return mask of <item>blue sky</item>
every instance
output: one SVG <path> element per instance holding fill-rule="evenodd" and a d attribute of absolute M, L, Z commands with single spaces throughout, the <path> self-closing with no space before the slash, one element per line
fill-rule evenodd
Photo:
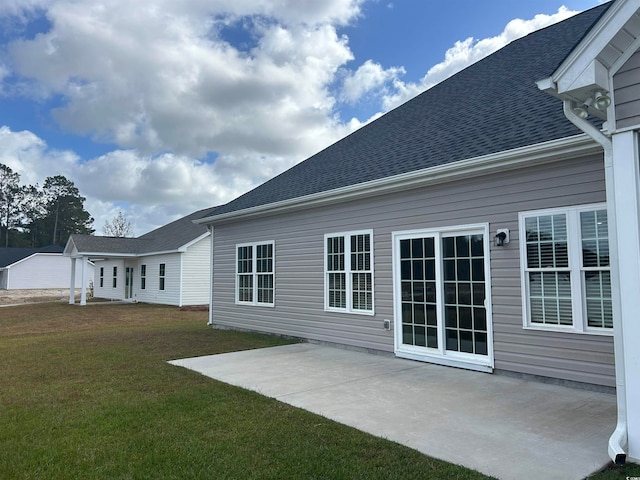
<path fill-rule="evenodd" d="M 96 233 L 101 234 L 104 223 L 122 210 L 138 235 L 192 211 L 226 202 L 318 151 L 388 110 L 516 38 L 601 3 L 597 0 L 458 0 L 449 2 L 424 0 L 244 0 L 199 0 L 130 2 L 122 0 L 6 0 L 0 3 L 0 161 L 20 173 L 23 183 L 42 183 L 45 177 L 61 174 L 73 180 L 87 199 L 86 207 L 94 217 Z"/>

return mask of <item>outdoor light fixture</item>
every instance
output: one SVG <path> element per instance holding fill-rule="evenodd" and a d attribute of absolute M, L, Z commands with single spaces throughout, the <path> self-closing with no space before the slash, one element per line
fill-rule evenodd
<path fill-rule="evenodd" d="M 590 97 L 586 99 L 582 105 L 575 106 L 572 111 L 579 117 L 585 119 L 587 118 L 589 114 L 588 111 L 589 107 L 592 103 L 594 99 Z"/>
<path fill-rule="evenodd" d="M 601 111 L 605 111 L 611 104 L 611 100 L 610 96 L 605 93 L 601 91 L 595 91 L 593 98 L 593 103 L 594 107 Z"/>
<path fill-rule="evenodd" d="M 579 117 L 585 119 L 589 116 L 589 108 L 592 107 L 600 111 L 606 111 L 611 103 L 611 99 L 609 95 L 605 92 L 601 90 L 596 90 L 593 94 L 586 99 L 582 104 L 577 105 L 573 107 L 573 113 Z"/>
<path fill-rule="evenodd" d="M 510 238 L 509 233 L 509 229 L 498 229 L 494 238 L 495 238 L 495 245 L 501 247 L 509 243 Z"/>

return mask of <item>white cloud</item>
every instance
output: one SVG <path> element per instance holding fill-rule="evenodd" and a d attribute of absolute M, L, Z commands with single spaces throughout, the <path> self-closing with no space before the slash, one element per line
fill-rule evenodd
<path fill-rule="evenodd" d="M 48 149 L 45 142 L 30 131 L 12 132 L 8 126 L 0 126 L 0 163 L 8 166 L 20 175 L 22 184 L 42 184 L 46 176 L 53 176 L 58 174 L 65 175 L 69 174 L 73 166 L 79 159 L 73 152 Z"/>
<path fill-rule="evenodd" d="M 344 81 L 342 95 L 343 99 L 349 103 L 355 103 L 370 92 L 374 92 L 378 90 L 384 91 L 387 84 L 396 82 L 399 76 L 405 73 L 404 67 L 392 67 L 388 69 L 384 69 L 381 65 L 370 60 L 366 60 L 354 73 L 347 76 Z"/>
<path fill-rule="evenodd" d="M 151 154 L 160 150 L 200 157 L 211 151 L 234 156 L 248 150 L 265 155 L 289 155 L 302 158 L 337 139 L 333 130 L 332 111 L 335 101 L 328 89 L 339 68 L 352 58 L 346 39 L 337 35 L 336 26 L 350 21 L 358 15 L 361 0 L 244 2 L 162 1 L 133 2 L 121 0 L 58 0 L 46 10 L 53 29 L 34 38 L 15 41 L 9 47 L 10 58 L 16 71 L 34 86 L 33 96 L 41 96 L 43 90 L 66 99 L 52 114 L 66 130 Z M 255 20 L 251 34 L 259 40 L 249 53 L 236 49 L 221 37 L 221 27 L 242 15 L 267 16 L 263 21 Z"/>
<path fill-rule="evenodd" d="M 4 125 L 0 129 L 0 163 L 8 166 L 20 175 L 22 184 L 42 184 L 47 176 L 63 175 L 72 180 L 86 199 L 85 207 L 95 218 L 94 227 L 99 235 L 106 220 L 111 220 L 120 210 L 131 220 L 138 235 L 199 209 L 225 203 L 278 173 L 289 166 L 289 160 L 284 158 L 259 159 L 250 155 L 240 158 L 220 157 L 213 165 L 188 157 L 168 153 L 152 156 L 142 155 L 133 150 L 117 150 L 85 162 L 72 152 L 55 150 L 48 147 L 45 141 L 29 131 L 14 132 Z"/>
<path fill-rule="evenodd" d="M 26 20 L 33 11 L 37 9 L 44 8 L 52 2 L 52 0 L 3 0 L 0 4 L 0 15 L 16 17 L 22 21 Z"/>
<path fill-rule="evenodd" d="M 531 20 L 515 19 L 510 21 L 499 35 L 479 40 L 470 37 L 464 40 L 455 42 L 454 46 L 446 50 L 444 60 L 430 68 L 419 83 L 404 83 L 398 80 L 395 82 L 396 92 L 385 97 L 383 104 L 385 110 L 392 109 L 416 95 L 460 71 L 470 65 L 495 52 L 509 43 L 534 31 L 561 21 L 580 12 L 568 10 L 565 6 L 561 6 L 556 13 L 551 15 L 541 14 L 536 15 Z"/>
<path fill-rule="evenodd" d="M 345 37 L 338 36 L 336 28 L 359 17 L 361 0 L 251 0 L 239 2 L 235 0 L 148 0 L 142 3 L 122 0 L 32 0 L 21 5 L 19 1 L 0 9 L 0 15 L 30 15 L 36 6 L 44 8 L 51 30 L 29 38 L 19 38 L 8 44 L 2 65 L 0 87 L 33 99 L 61 98 L 51 115 L 64 130 L 116 145 L 117 149 L 100 157 L 81 161 L 73 152 L 55 152 L 31 132 L 9 132 L 12 143 L 22 138 L 27 144 L 13 161 L 17 169 L 39 179 L 61 173 L 73 180 L 87 198 L 88 210 L 96 217 L 96 229 L 100 234 L 105 215 L 115 215 L 121 204 L 133 206 L 141 219 L 154 215 L 159 222 L 169 220 L 166 215 L 186 213 L 229 200 L 295 164 L 358 127 L 359 122 L 339 123 L 330 87 L 338 71 L 353 58 Z M 225 28 L 240 28 L 244 25 L 253 41 L 249 49 L 237 48 L 227 41 Z M 17 150 L 6 143 L 0 146 L 7 161 Z M 199 160 L 212 152 L 217 156 L 213 165 Z M 52 172 L 52 158 L 66 157 Z M 144 233 L 138 229 L 149 220 L 136 222 L 136 233 Z M 30 167 L 21 168 L 29 158 Z"/>
<path fill-rule="evenodd" d="M 403 67 L 385 68 L 370 58 L 353 71 L 345 70 L 354 59 L 346 37 L 340 36 L 337 29 L 358 19 L 363 0 L 144 0 L 9 0 L 0 3 L 0 26 L 16 18 L 18 31 L 38 12 L 45 12 L 51 30 L 4 45 L 0 62 L 0 92 L 38 100 L 55 98 L 59 106 L 51 113 L 61 129 L 115 145 L 114 150 L 96 158 L 82 159 L 74 152 L 51 149 L 37 134 L 0 127 L 0 161 L 21 174 L 23 183 L 42 183 L 45 177 L 60 174 L 74 181 L 87 200 L 86 209 L 94 216 L 96 232 L 100 234 L 104 223 L 123 210 L 138 235 L 194 210 L 227 202 L 363 125 L 356 117 L 345 123 L 337 113 L 341 102 L 353 104 L 363 100 L 381 100 L 381 110 L 368 121 L 521 36 L 576 13 L 561 8 L 556 15 L 540 15 L 531 20 L 514 20 L 496 37 L 478 40 L 470 38 L 456 43 L 418 83 L 402 82 Z M 338 97 L 331 90 L 342 79 L 342 89 Z M 235 35 L 246 39 L 238 45 L 230 40 Z M 215 151 L 215 162 L 201 161 Z"/>

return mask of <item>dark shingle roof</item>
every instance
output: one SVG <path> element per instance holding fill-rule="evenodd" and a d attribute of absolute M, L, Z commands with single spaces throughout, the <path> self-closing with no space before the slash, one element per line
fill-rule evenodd
<path fill-rule="evenodd" d="M 207 232 L 207 228 L 201 225 L 194 224 L 193 220 L 201 218 L 203 214 L 211 209 L 203 209 L 186 216 L 141 236 L 138 240 L 142 241 L 142 248 L 149 249 L 144 251 L 164 251 L 175 250 L 195 239 Z"/>
<path fill-rule="evenodd" d="M 471 158 L 576 135 L 582 133 L 565 118 L 558 100 L 539 90 L 535 82 L 550 76 L 611 4 L 604 4 L 517 40 L 421 94 L 299 164 L 234 200 L 207 213 L 212 216 L 291 199 Z"/>
<path fill-rule="evenodd" d="M 57 245 L 51 245 L 51 246 L 36 248 L 0 248 L 0 268 L 6 267 L 30 256 L 36 253 L 63 253 L 63 248 Z"/>
<path fill-rule="evenodd" d="M 209 209 L 203 209 L 195 212 L 145 234 L 137 238 L 128 238 L 85 235 L 72 235 L 71 237 L 76 247 L 79 252 L 134 255 L 157 252 L 175 251 L 207 232 L 207 227 L 194 224 L 193 220 L 201 218 Z"/>

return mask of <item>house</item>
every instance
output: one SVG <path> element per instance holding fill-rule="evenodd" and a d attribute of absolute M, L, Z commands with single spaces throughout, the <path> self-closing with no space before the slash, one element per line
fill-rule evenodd
<path fill-rule="evenodd" d="M 637 317 L 640 306 L 640 194 L 638 134 L 640 127 L 640 0 L 614 0 L 515 41 L 251 191 L 205 215 L 198 223 L 212 228 L 213 277 L 210 325 L 281 334 L 355 348 L 393 353 L 399 357 L 486 372 L 498 372 L 589 388 L 617 390 L 619 420 L 609 441 L 609 454 L 617 463 L 640 458 L 640 327 Z"/>
<path fill-rule="evenodd" d="M 62 247 L 54 245 L 40 248 L 0 248 L 0 290 L 35 289 L 65 289 L 70 287 L 70 260 L 62 255 L 63 251 Z M 74 284 L 74 288 L 81 288 L 80 278 L 78 275 Z M 93 265 L 89 263 L 88 268 L 92 272 Z"/>
<path fill-rule="evenodd" d="M 95 273 L 93 283 L 95 297 L 116 300 L 123 300 L 181 306 L 207 305 L 210 297 L 211 245 L 210 233 L 206 227 L 194 224 L 192 220 L 200 218 L 205 211 L 198 211 L 136 238 L 122 238 L 85 235 L 71 235 L 64 250 L 64 255 L 70 257 L 74 263 L 79 258 L 84 266 L 89 259 L 95 263 Z M 86 303 L 86 295 L 84 291 L 80 303 Z"/>

